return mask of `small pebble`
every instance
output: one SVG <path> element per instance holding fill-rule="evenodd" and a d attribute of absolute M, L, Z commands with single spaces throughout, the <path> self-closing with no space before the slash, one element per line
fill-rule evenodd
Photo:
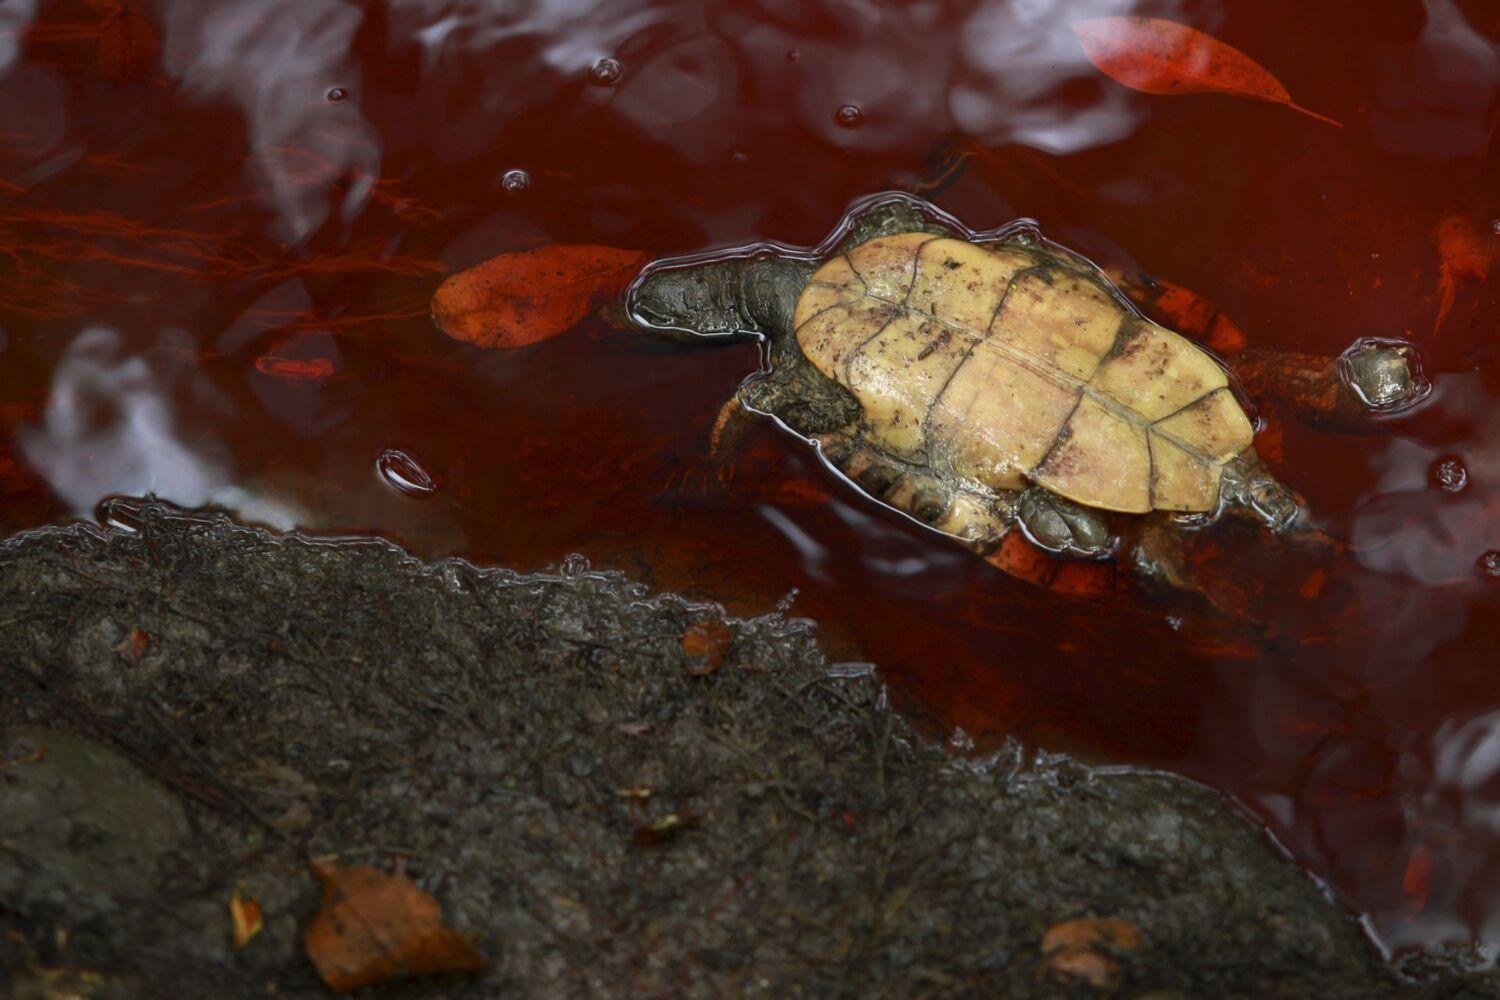
<path fill-rule="evenodd" d="M 1467 470 L 1459 459 L 1452 457 L 1441 459 L 1433 468 L 1432 475 L 1435 483 L 1444 491 L 1448 493 L 1457 493 L 1463 490 L 1467 484 L 1468 478 Z"/>
<path fill-rule="evenodd" d="M 857 105 L 850 103 L 839 106 L 835 114 L 835 122 L 842 127 L 850 128 L 858 126 L 863 121 L 863 113 Z"/>
<path fill-rule="evenodd" d="M 503 174 L 501 182 L 505 191 L 514 193 L 523 191 L 528 188 L 531 182 L 530 176 L 526 171 L 519 169 L 512 169 Z"/>
<path fill-rule="evenodd" d="M 1500 580 L 1500 550 L 1493 549 L 1485 552 L 1478 559 L 1476 564 L 1479 571 L 1486 578 Z"/>
<path fill-rule="evenodd" d="M 610 57 L 602 57 L 595 62 L 589 72 L 590 83 L 600 86 L 609 87 L 618 82 L 623 74 L 623 64 L 617 59 Z"/>

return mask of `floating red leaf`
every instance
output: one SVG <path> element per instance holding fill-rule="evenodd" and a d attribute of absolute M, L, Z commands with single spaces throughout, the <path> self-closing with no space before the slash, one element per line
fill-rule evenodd
<path fill-rule="evenodd" d="M 1341 127 L 1342 123 L 1296 104 L 1278 79 L 1251 58 L 1231 46 L 1181 23 L 1153 18 L 1129 16 L 1091 19 L 1073 23 L 1072 27 L 1090 61 L 1105 75 L 1134 90 L 1161 95 L 1215 92 L 1280 104 L 1329 124 Z"/>
<path fill-rule="evenodd" d="M 584 317 L 599 298 L 620 292 L 649 257 L 644 253 L 597 245 L 550 245 L 523 252 L 504 254 L 446 279 L 434 295 L 431 312 L 439 327 L 450 336 L 483 347 L 518 347 L 548 339 L 566 331 Z"/>

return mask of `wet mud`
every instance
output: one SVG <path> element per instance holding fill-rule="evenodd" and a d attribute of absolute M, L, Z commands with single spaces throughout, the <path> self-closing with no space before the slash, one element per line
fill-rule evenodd
<path fill-rule="evenodd" d="M 378 996 L 1315 996 L 1496 996 L 1496 982 L 1453 952 L 1386 964 L 1357 925 L 1220 795 L 1183 779 L 1008 749 L 976 760 L 922 738 L 889 708 L 880 680 L 863 665 L 830 663 L 814 625 L 779 612 L 739 619 L 573 561 L 534 575 L 417 560 L 389 543 L 280 536 L 154 502 L 111 500 L 102 522 L 27 532 L 0 545 L 0 791 L 0 995 L 183 996 L 324 996 L 300 939 L 319 904 L 312 857 L 403 871 L 438 900 L 447 919 L 488 957 L 483 974 L 375 988 Z M 229 901 L 237 888 L 262 904 L 266 928 L 245 947 L 232 946 Z M 1109 928 L 1101 944 L 1078 946 L 1078 927 Z M 673 813 L 681 820 L 667 836 L 643 835 Z M 697 656 L 702 635 L 720 635 L 711 657 Z"/>

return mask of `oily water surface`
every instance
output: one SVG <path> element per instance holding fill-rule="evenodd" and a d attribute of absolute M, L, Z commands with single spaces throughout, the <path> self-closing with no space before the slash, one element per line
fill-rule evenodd
<path fill-rule="evenodd" d="M 1500 302 L 1490 268 L 1500 242 L 1500 7 L 1489 0 L 1070 0 L 1066 2 L 591 2 L 587 0 L 9 0 L 0 4 L 0 528 L 7 533 L 86 515 L 114 492 L 217 505 L 274 528 L 385 535 L 418 552 L 538 570 L 571 555 L 755 615 L 778 604 L 816 621 L 840 658 L 878 663 L 904 709 L 956 748 L 982 754 L 1006 742 L 1185 774 L 1232 795 L 1395 948 L 1449 941 L 1500 945 L 1500 554 L 1500 396 Z M 444 337 L 427 310 L 442 277 L 499 253 L 554 243 L 598 243 L 662 257 L 767 239 L 814 245 L 858 198 L 889 189 L 921 192 L 977 230 L 1029 216 L 1053 239 L 1114 270 L 1191 289 L 1255 344 L 1334 356 L 1362 337 L 1403 338 L 1417 349 L 1432 391 L 1361 437 L 1315 429 L 1263 407 L 1262 443 L 1343 554 L 1294 551 L 1247 531 L 1217 556 L 1246 587 L 1248 628 L 1184 598 L 1073 599 L 1008 577 L 954 544 L 855 493 L 798 440 L 762 419 L 735 449 L 727 475 L 709 459 L 709 432 L 718 409 L 759 362 L 754 342 L 696 347 L 652 341 L 598 312 L 557 338 L 515 350 L 485 350 Z M 1123 87 L 1090 64 L 1072 24 L 1124 14 L 1186 23 L 1246 53 L 1335 126 L 1276 104 L 1225 94 L 1152 95 Z"/>

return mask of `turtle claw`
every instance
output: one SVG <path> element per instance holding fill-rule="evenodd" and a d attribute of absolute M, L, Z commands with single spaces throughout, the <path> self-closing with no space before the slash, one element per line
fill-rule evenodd
<path fill-rule="evenodd" d="M 1425 385 L 1413 347 L 1403 342 L 1366 338 L 1356 342 L 1339 359 L 1338 367 L 1340 378 L 1362 403 L 1373 410 L 1386 411 L 1400 408 L 1413 402 L 1425 392 Z"/>

